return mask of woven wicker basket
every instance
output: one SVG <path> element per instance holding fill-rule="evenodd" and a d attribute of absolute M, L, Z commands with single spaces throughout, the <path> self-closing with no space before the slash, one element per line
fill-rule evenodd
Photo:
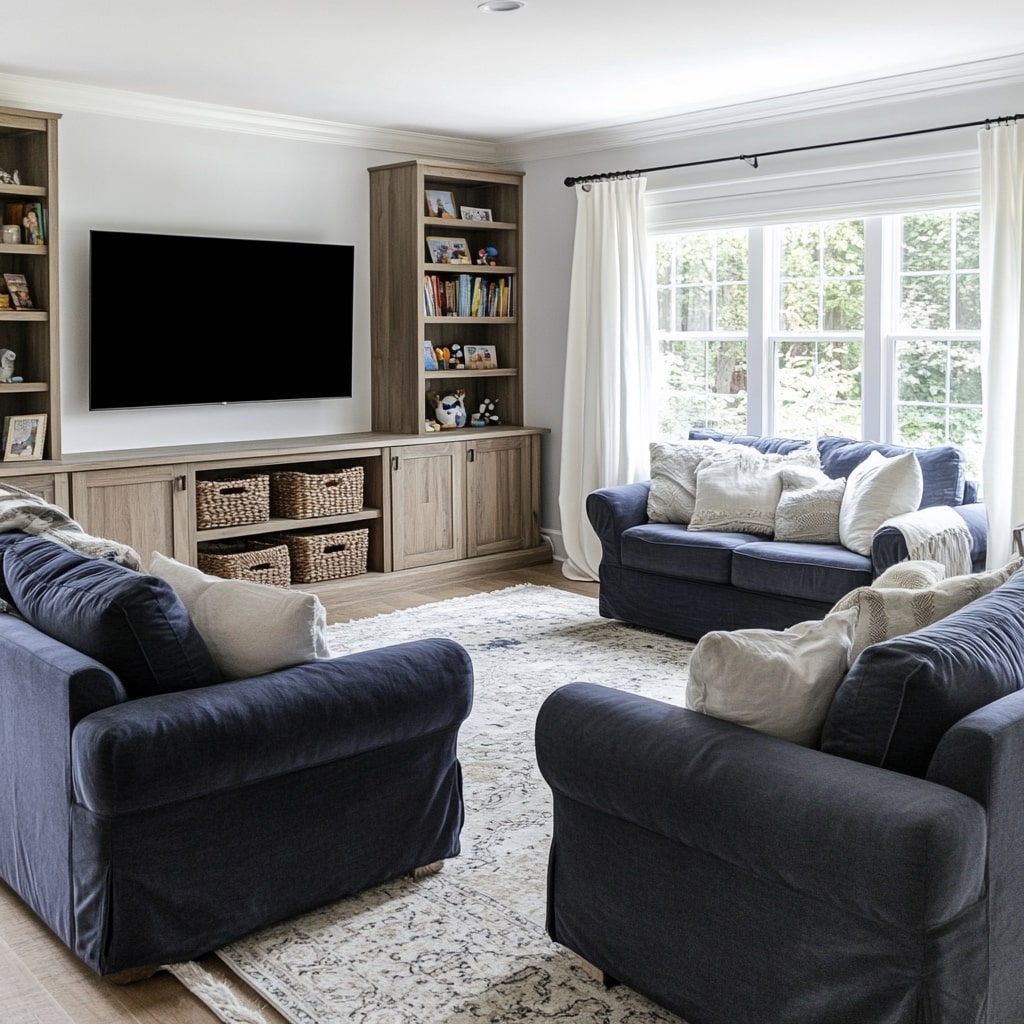
<path fill-rule="evenodd" d="M 291 581 L 291 567 L 289 549 L 284 543 L 270 543 L 254 540 L 206 542 L 198 553 L 198 568 L 203 572 L 225 578 L 276 586 L 288 586 Z"/>
<path fill-rule="evenodd" d="M 281 541 L 287 545 L 291 562 L 291 579 L 293 583 L 309 583 L 361 574 L 367 572 L 368 539 L 369 529 L 338 531 L 304 530 L 274 536 L 275 541 Z"/>
<path fill-rule="evenodd" d="M 288 518 L 313 518 L 357 512 L 362 509 L 364 471 L 362 465 L 313 473 L 293 470 L 275 471 L 270 474 L 270 508 L 272 516 Z"/>
<path fill-rule="evenodd" d="M 269 490 L 269 474 L 249 474 L 236 476 L 219 476 L 196 477 L 196 519 L 198 528 L 202 529 L 249 524 L 267 521 L 270 513 Z"/>

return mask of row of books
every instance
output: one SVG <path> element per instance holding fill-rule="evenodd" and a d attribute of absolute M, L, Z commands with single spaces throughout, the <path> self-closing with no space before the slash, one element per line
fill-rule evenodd
<path fill-rule="evenodd" d="M 4 204 L 3 223 L 5 228 L 17 226 L 21 235 L 15 244 L 45 245 L 48 234 L 47 213 L 44 204 L 37 202 L 8 202 Z M 8 239 L 6 230 L 2 240 L 10 243 L 14 239 Z"/>
<path fill-rule="evenodd" d="M 494 317 L 514 317 L 514 276 L 497 277 L 468 274 L 452 275 L 424 274 L 424 311 L 427 316 Z"/>

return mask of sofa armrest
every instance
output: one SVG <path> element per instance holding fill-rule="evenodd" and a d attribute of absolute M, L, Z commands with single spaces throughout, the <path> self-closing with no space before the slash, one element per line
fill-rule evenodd
<path fill-rule="evenodd" d="M 558 800 L 563 797 L 730 864 L 739 869 L 825 902 L 909 928 L 946 921 L 982 896 L 985 885 L 986 817 L 978 802 L 942 786 L 846 760 L 671 705 L 589 683 L 571 683 L 552 693 L 539 711 L 536 739 L 539 768 L 556 795 L 556 842 Z"/>
<path fill-rule="evenodd" d="M 882 526 L 874 535 L 872 543 L 872 564 L 874 575 L 880 575 L 885 569 L 908 558 L 909 553 L 904 536 L 895 526 Z M 971 546 L 970 557 L 974 571 L 981 571 L 985 566 L 987 551 L 987 520 L 984 503 L 978 502 L 971 504 L 952 506 L 954 510 L 964 521 L 971 535 Z"/>
<path fill-rule="evenodd" d="M 310 663 L 258 677 L 136 700 L 92 714 L 80 722 L 72 737 L 72 763 L 77 799 L 97 814 L 116 815 L 234 788 L 437 733 L 456 732 L 472 705 L 473 673 L 468 653 L 454 641 L 433 638 Z"/>
<path fill-rule="evenodd" d="M 596 490 L 587 495 L 586 509 L 589 520 L 602 544 L 602 564 L 620 564 L 620 543 L 623 532 L 630 528 L 647 522 L 647 505 L 650 488 L 650 481 L 641 482 Z"/>

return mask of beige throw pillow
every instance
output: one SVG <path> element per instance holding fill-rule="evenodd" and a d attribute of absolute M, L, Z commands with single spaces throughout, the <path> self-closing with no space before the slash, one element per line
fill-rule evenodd
<path fill-rule="evenodd" d="M 840 540 L 845 547 L 870 558 L 873 535 L 888 518 L 915 510 L 919 507 L 923 491 L 923 479 L 920 465 L 914 453 L 910 451 L 889 459 L 874 450 L 867 458 L 851 471 L 847 479 L 840 512 Z"/>
<path fill-rule="evenodd" d="M 857 611 L 856 629 L 849 655 L 850 666 L 865 647 L 915 631 L 943 618 L 995 589 L 1007 580 L 1021 567 L 1022 561 L 1017 555 L 1002 568 L 974 574 L 951 577 L 919 589 L 863 587 L 843 596 L 829 614 L 844 614 L 853 609 Z"/>
<path fill-rule="evenodd" d="M 318 596 L 309 593 L 239 580 L 228 580 L 208 574 L 154 551 L 149 573 L 167 581 L 181 599 L 225 679 L 247 678 L 330 656 L 326 633 L 326 612 Z"/>
<path fill-rule="evenodd" d="M 835 544 L 840 543 L 839 523 L 841 506 L 846 485 L 846 478 L 832 479 L 822 471 L 811 467 L 787 466 L 781 470 L 781 493 L 776 510 L 774 534 L 776 540 L 793 542 Z"/>
<path fill-rule="evenodd" d="M 801 623 L 782 631 L 755 629 L 710 632 L 700 639 L 691 656 L 687 689 L 687 706 L 696 711 L 752 728 L 806 746 L 817 746 L 832 698 L 848 668 L 848 652 L 853 641 L 857 612 L 852 610 Z"/>
<path fill-rule="evenodd" d="M 710 453 L 697 465 L 695 505 L 689 526 L 693 531 L 732 531 L 772 537 L 775 527 L 776 511 L 782 491 L 781 473 L 786 466 L 817 467 L 818 461 L 817 450 L 807 447 L 785 454 L 761 453 L 748 446 L 731 446 L 721 453 Z"/>
<path fill-rule="evenodd" d="M 731 447 L 720 442 L 704 441 L 700 442 L 664 443 L 651 443 L 649 448 L 651 471 L 651 482 L 647 508 L 648 519 L 652 522 L 689 524 L 694 509 L 696 494 L 696 473 L 698 464 L 711 452 Z"/>
<path fill-rule="evenodd" d="M 930 560 L 908 560 L 891 565 L 872 581 L 871 587 L 877 589 L 919 589 L 930 586 L 946 578 L 946 568 L 941 562 Z"/>

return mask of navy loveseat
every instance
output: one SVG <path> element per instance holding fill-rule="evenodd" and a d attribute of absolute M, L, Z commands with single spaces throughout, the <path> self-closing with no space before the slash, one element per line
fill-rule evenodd
<path fill-rule="evenodd" d="M 748 533 L 693 531 L 679 524 L 648 521 L 650 481 L 597 490 L 588 495 L 586 506 L 589 520 L 601 542 L 599 606 L 600 615 L 694 640 L 711 630 L 759 627 L 780 629 L 805 620 L 823 617 L 843 595 L 870 582 L 885 569 L 908 556 L 903 534 L 891 527 L 883 527 L 874 537 L 871 558 L 836 544 L 782 542 Z M 976 484 L 966 479 L 965 453 L 955 445 L 918 449 L 827 436 L 817 441 L 823 471 L 834 479 L 845 477 L 874 450 L 888 457 L 914 450 L 922 469 L 924 488 L 921 506 L 953 505 L 972 533 L 971 561 L 976 571 L 984 567 L 987 548 L 987 529 L 984 506 L 977 501 Z M 813 442 L 795 439 L 725 434 L 708 430 L 692 430 L 690 439 L 747 445 L 763 453 L 788 453 Z"/>
<path fill-rule="evenodd" d="M 48 540 L 0 533 L 0 595 L 24 614 L 0 614 L 0 874 L 70 949 L 98 973 L 129 980 L 165 963 L 194 958 L 256 929 L 459 853 L 463 806 L 456 737 L 472 701 L 472 667 L 464 648 L 448 640 L 426 640 L 316 661 L 252 678 L 223 681 L 181 602 L 165 581 L 79 554 Z"/>
<path fill-rule="evenodd" d="M 592 683 L 570 683 L 554 692 L 540 709 L 536 730 L 538 764 L 555 797 L 546 922 L 551 936 L 606 973 L 697 1024 L 1010 1024 L 1024 1019 L 1024 575 L 1018 572 L 1005 585 L 924 629 L 870 646 L 862 652 L 835 693 L 819 749 L 801 746 L 738 725 Z"/>

